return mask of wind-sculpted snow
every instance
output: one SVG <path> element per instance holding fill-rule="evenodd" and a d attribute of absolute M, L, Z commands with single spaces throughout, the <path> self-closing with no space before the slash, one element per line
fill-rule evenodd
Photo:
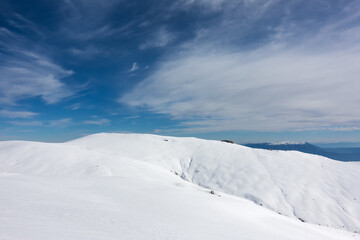
<path fill-rule="evenodd" d="M 0 175 L 13 174 L 44 176 L 87 177 L 105 177 L 109 176 L 126 178 L 130 175 L 135 178 L 147 179 L 152 172 L 177 175 L 191 183 L 213 190 L 220 195 L 224 193 L 246 198 L 264 207 L 286 216 L 302 221 L 353 231 L 360 231 L 360 186 L 358 178 L 360 174 L 360 166 L 358 162 L 339 162 L 322 157 L 293 151 L 273 151 L 254 149 L 238 145 L 215 141 L 204 140 L 193 138 L 180 138 L 151 135 L 131 134 L 96 134 L 65 143 L 57 144 L 26 142 L 0 142 Z"/>

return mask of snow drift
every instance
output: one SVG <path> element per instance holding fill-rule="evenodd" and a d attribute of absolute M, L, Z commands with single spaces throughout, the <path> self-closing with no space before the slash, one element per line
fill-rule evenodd
<path fill-rule="evenodd" d="M 186 194 L 193 194 L 193 184 L 212 190 L 230 199 L 232 195 L 245 198 L 273 211 L 292 218 L 304 225 L 299 220 L 320 225 L 333 227 L 355 232 L 360 230 L 360 188 L 358 178 L 360 171 L 359 162 L 339 162 L 322 157 L 293 151 L 272 151 L 256 149 L 217 141 L 204 140 L 193 138 L 180 138 L 138 134 L 104 134 L 92 135 L 65 143 L 43 143 L 18 141 L 0 142 L 0 177 L 8 182 L 15 177 L 27 179 L 39 188 L 40 181 L 54 181 L 59 184 L 59 179 L 76 179 L 80 187 L 94 181 L 98 185 L 111 179 L 131 193 L 141 195 L 135 187 L 142 188 L 154 182 L 161 185 L 168 181 L 178 186 L 189 186 L 182 197 L 176 192 L 176 199 L 183 199 Z M 276 219 L 279 214 L 271 214 L 263 208 L 251 205 L 251 211 L 262 211 Z M 178 202 L 165 194 L 161 199 Z M 330 236 L 337 236 L 338 232 L 331 232 Z M 241 212 L 251 213 L 242 207 Z M 272 220 L 264 222 L 271 225 Z M 82 179 L 90 179 L 87 183 Z M 144 195 L 150 194 L 144 190 Z M 16 185 L 12 182 L 8 186 Z M 322 239 L 319 235 L 315 239 Z M 207 236 L 203 239 L 212 239 Z M 71 192 L 76 196 L 77 192 Z M 254 235 L 254 239 L 260 236 Z"/>

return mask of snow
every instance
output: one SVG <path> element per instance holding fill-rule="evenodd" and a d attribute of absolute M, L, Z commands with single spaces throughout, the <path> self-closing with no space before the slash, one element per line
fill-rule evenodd
<path fill-rule="evenodd" d="M 138 134 L 96 134 L 65 143 L 43 143 L 18 141 L 0 142 L 0 239 L 12 240 L 18 239 L 198 239 L 356 239 L 360 236 L 352 231 L 358 231 L 360 218 L 360 192 L 357 177 L 360 173 L 360 165 L 356 162 L 338 162 L 318 156 L 291 151 L 287 152 L 253 149 L 237 145 L 193 138 L 180 138 Z M 210 194 L 210 190 L 214 190 L 216 194 Z M 299 217 L 308 223 L 300 222 Z"/>

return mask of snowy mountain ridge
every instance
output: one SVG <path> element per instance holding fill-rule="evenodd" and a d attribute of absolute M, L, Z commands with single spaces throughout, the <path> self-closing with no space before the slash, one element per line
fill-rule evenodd
<path fill-rule="evenodd" d="M 139 134 L 114 134 L 104 133 L 92 135 L 65 143 L 43 143 L 18 141 L 0 142 L 0 178 L 10 179 L 14 176 L 25 176 L 50 179 L 57 178 L 63 178 L 88 179 L 109 177 L 116 179 L 136 179 L 131 181 L 157 182 L 158 175 L 173 179 L 180 177 L 189 182 L 221 194 L 228 194 L 244 198 L 273 211 L 294 219 L 325 226 L 356 232 L 360 231 L 360 189 L 357 178 L 360 174 L 360 164 L 356 162 L 339 162 L 322 157 L 298 152 L 272 151 L 257 149 L 253 149 L 243 146 L 214 141 L 191 138 L 181 138 Z M 189 184 L 178 182 L 179 186 Z"/>
<path fill-rule="evenodd" d="M 70 144 L 84 147 L 88 149 L 104 152 L 118 156 L 131 158 L 154 164 L 168 170 L 172 170 L 186 180 L 201 186 L 245 198 L 279 213 L 313 223 L 340 228 L 345 228 L 351 231 L 360 231 L 360 203 L 355 199 L 360 199 L 360 188 L 356 177 L 360 175 L 360 165 L 356 163 L 344 163 L 332 161 L 323 157 L 296 152 L 287 152 L 283 151 L 277 152 L 253 149 L 242 146 L 219 142 L 192 138 L 182 138 L 164 137 L 153 135 L 139 135 L 135 134 L 129 135 L 107 134 L 91 135 L 71 142 Z M 111 146 L 107 142 L 118 143 L 118 147 Z"/>

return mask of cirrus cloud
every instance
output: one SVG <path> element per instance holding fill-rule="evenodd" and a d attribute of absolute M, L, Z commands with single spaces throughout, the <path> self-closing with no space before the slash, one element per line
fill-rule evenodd
<path fill-rule="evenodd" d="M 30 118 L 34 116 L 38 115 L 38 113 L 27 111 L 22 111 L 4 110 L 0 110 L 0 117 L 9 118 Z"/>
<path fill-rule="evenodd" d="M 72 70 L 67 70 L 56 64 L 42 54 L 29 50 L 27 50 L 34 46 L 32 42 L 21 35 L 13 32 L 5 28 L 0 28 L 0 49 L 3 50 L 0 56 L 0 104 L 9 105 L 14 105 L 20 100 L 35 97 L 41 97 L 46 103 L 50 104 L 58 102 L 63 99 L 72 95 L 74 93 L 60 80 L 73 74 Z"/>
<path fill-rule="evenodd" d="M 102 119 L 86 120 L 82 122 L 86 124 L 99 125 L 106 125 L 110 124 L 110 120 L 102 118 Z"/>
<path fill-rule="evenodd" d="M 251 48 L 240 48 L 217 41 L 209 42 L 204 38 L 194 41 L 186 51 L 180 51 L 159 64 L 155 71 L 131 91 L 121 97 L 118 101 L 132 107 L 142 108 L 180 120 L 180 127 L 192 132 L 197 131 L 203 132 L 231 130 L 291 130 L 318 129 L 338 127 L 356 129 L 360 124 L 360 113 L 357 109 L 360 102 L 360 95 L 358 95 L 360 70 L 357 63 L 360 62 L 360 48 L 357 24 L 360 20 L 357 11 L 359 4 L 353 4 L 344 8 L 336 19 L 331 19 L 321 28 L 316 27 L 307 31 L 300 27 L 291 27 L 293 23 L 283 23 L 277 26 L 266 42 Z M 222 31 L 232 36 L 231 27 Z"/>

